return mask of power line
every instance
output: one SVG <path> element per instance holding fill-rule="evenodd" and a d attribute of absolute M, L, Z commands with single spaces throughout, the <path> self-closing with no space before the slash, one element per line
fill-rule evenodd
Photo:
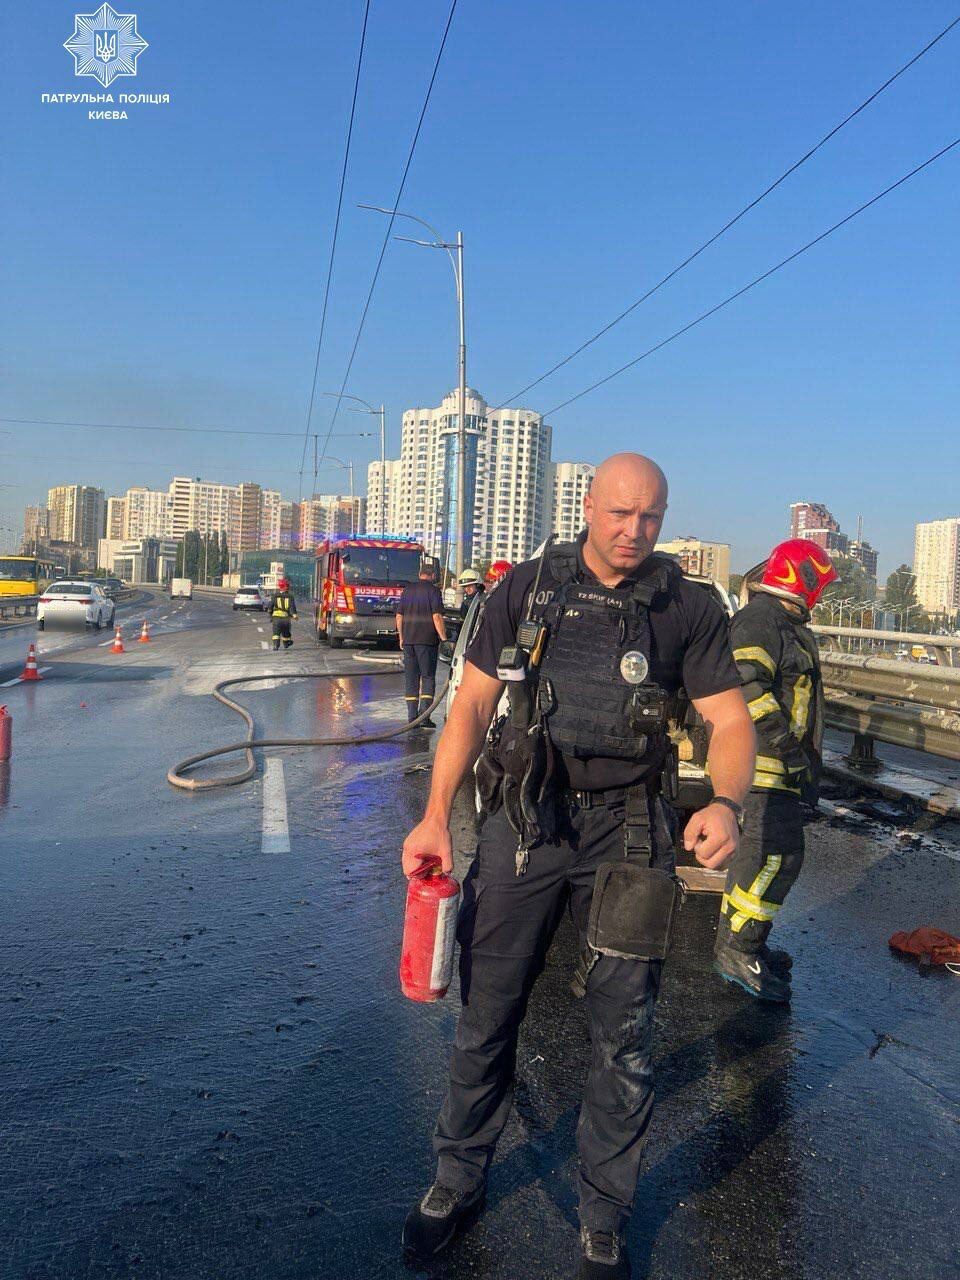
<path fill-rule="evenodd" d="M 628 307 L 573 351 L 519 391 L 513 394 L 492 412 L 519 402 L 520 398 L 587 349 L 655 294 L 718 240 L 747 214 L 756 207 L 848 124 L 858 116 L 891 85 L 945 37 L 960 21 L 960 15 L 903 65 L 858 106 L 836 125 L 764 190 L 747 204 L 715 233 Z"/>
<path fill-rule="evenodd" d="M 641 362 L 718 312 L 793 261 L 888 195 L 959 145 L 959 137 L 806 244 L 738 290 L 635 358 L 548 411 L 542 416 L 547 417 L 558 412 Z"/>
<path fill-rule="evenodd" d="M 337 419 L 347 383 L 358 348 L 368 312 L 378 279 L 407 179 L 431 97 L 457 4 L 457 0 L 452 0 L 450 9 L 417 124 L 397 191 L 372 280 L 361 316 L 356 336 L 338 394 L 330 424 L 320 455 L 319 462 L 325 457 L 327 444 Z"/>
<path fill-rule="evenodd" d="M 300 437 L 300 431 L 282 431 L 207 427 L 188 427 L 165 425 L 147 425 L 123 423 L 109 423 L 27 419 L 11 417 L 0 417 L 0 422 L 24 426 L 55 427 L 63 427 L 83 429 L 138 431 L 280 437 Z M 343 433 L 336 438 L 353 438 L 359 436 L 374 436 L 374 432 Z"/>
<path fill-rule="evenodd" d="M 349 120 L 340 179 L 336 214 L 326 278 L 320 326 L 309 403 L 304 434 L 299 476 L 298 500 L 302 499 L 303 470 L 306 456 L 317 386 L 319 366 L 325 328 L 334 261 L 338 238 L 346 176 L 351 146 L 358 92 L 371 0 L 366 0 L 364 11 Z"/>

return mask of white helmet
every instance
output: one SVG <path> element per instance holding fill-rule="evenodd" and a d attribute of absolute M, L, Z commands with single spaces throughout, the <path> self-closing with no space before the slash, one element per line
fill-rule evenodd
<path fill-rule="evenodd" d="M 474 568 L 468 568 L 461 572 L 458 582 L 461 587 L 469 585 L 479 585 L 481 582 L 481 576 Z"/>

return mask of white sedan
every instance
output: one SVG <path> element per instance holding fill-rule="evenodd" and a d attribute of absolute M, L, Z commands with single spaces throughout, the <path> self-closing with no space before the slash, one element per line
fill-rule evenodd
<path fill-rule="evenodd" d="M 269 598 L 261 587 L 254 585 L 246 585 L 239 588 L 233 600 L 233 610 L 246 609 L 251 609 L 265 612 L 269 606 Z"/>
<path fill-rule="evenodd" d="M 109 599 L 100 585 L 92 582 L 74 581 L 57 581 L 48 585 L 37 604 L 37 630 L 44 631 L 47 622 L 68 624 L 83 624 L 96 630 L 113 625 L 116 611 L 116 604 Z"/>

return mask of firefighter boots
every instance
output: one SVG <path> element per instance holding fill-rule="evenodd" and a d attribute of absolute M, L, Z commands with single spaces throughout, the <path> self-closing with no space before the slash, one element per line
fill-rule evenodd
<path fill-rule="evenodd" d="M 791 994 L 789 981 L 777 973 L 761 951 L 750 953 L 737 950 L 728 945 L 720 945 L 715 952 L 713 968 L 723 980 L 737 985 L 751 996 L 763 1001 L 775 1003 L 789 1003 Z"/>
<path fill-rule="evenodd" d="M 485 1185 L 468 1192 L 457 1191 L 438 1182 L 433 1184 L 421 1201 L 410 1212 L 403 1227 L 402 1240 L 404 1262 L 410 1268 L 417 1269 L 449 1245 L 458 1232 L 472 1225 L 483 1210 L 485 1203 Z"/>
<path fill-rule="evenodd" d="M 581 1237 L 582 1257 L 576 1280 L 629 1280 L 632 1274 L 629 1259 L 621 1237 L 615 1232 L 581 1228 Z"/>

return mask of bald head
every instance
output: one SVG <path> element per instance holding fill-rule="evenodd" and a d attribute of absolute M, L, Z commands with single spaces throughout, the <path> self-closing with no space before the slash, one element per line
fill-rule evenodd
<path fill-rule="evenodd" d="M 584 504 L 584 516 L 589 529 L 583 555 L 591 570 L 607 585 L 614 585 L 636 569 L 651 553 L 657 541 L 667 505 L 667 480 L 661 468 L 651 459 L 635 453 L 619 453 L 605 460 L 598 468 Z"/>

